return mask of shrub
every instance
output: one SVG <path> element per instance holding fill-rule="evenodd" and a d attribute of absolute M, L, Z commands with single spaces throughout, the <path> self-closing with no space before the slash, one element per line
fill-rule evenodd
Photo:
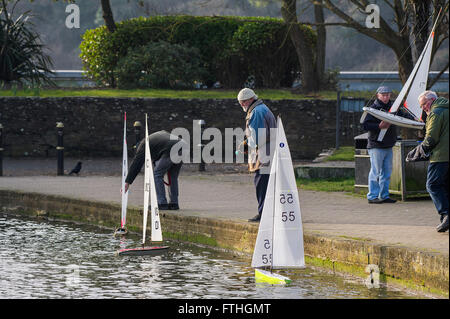
<path fill-rule="evenodd" d="M 30 84 L 34 86 L 43 83 L 54 85 L 49 76 L 51 73 L 52 62 L 50 57 L 44 53 L 44 46 L 40 42 L 39 34 L 33 29 L 33 25 L 29 20 L 30 14 L 26 12 L 15 19 L 7 13 L 4 7 L 0 7 L 0 84 L 5 84 L 9 86 L 14 82 L 22 84 Z"/>
<path fill-rule="evenodd" d="M 142 17 L 123 21 L 117 24 L 117 30 L 113 33 L 109 33 L 104 26 L 96 29 L 86 31 L 80 46 L 84 68 L 91 78 L 104 85 L 115 86 L 115 81 L 118 77 L 114 75 L 118 62 L 132 50 L 153 42 L 163 41 L 173 44 L 179 44 L 199 50 L 202 68 L 207 71 L 202 74 L 200 81 L 210 87 L 215 81 L 220 81 L 223 86 L 235 88 L 240 87 L 252 72 L 259 73 L 254 75 L 257 79 L 257 85 L 264 86 L 280 86 L 290 86 L 292 82 L 293 72 L 299 69 L 296 54 L 286 34 L 287 30 L 283 20 L 266 18 L 232 17 L 158 16 L 144 18 Z M 308 28 L 313 40 L 316 35 Z M 251 39 L 258 39 L 254 44 Z"/>
<path fill-rule="evenodd" d="M 163 41 L 158 41 L 136 48 L 131 48 L 128 53 L 124 58 L 120 59 L 115 70 L 115 74 L 119 88 L 192 88 L 195 82 L 199 81 L 205 73 L 205 71 L 201 64 L 200 51 L 196 48 L 191 48 L 177 44 L 173 44 Z"/>
<path fill-rule="evenodd" d="M 291 86 L 294 79 L 299 70 L 299 63 L 293 46 L 287 32 L 287 26 L 276 19 L 267 18 L 263 21 L 253 22 L 247 22 L 240 26 L 233 36 L 231 43 L 230 50 L 235 54 L 241 57 L 247 69 L 247 73 L 254 76 L 256 87 L 277 88 L 281 86 Z"/>

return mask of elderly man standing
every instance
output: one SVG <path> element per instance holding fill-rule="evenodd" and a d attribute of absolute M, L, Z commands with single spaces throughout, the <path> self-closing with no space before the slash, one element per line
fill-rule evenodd
<path fill-rule="evenodd" d="M 438 232 L 446 232 L 449 228 L 448 214 L 449 212 L 449 198 L 448 194 L 449 184 L 448 178 L 449 156 L 449 100 L 442 97 L 438 97 L 436 93 L 432 91 L 425 91 L 418 97 L 420 106 L 427 115 L 426 126 L 426 134 L 424 140 L 419 146 L 423 149 L 424 153 L 430 153 L 430 163 L 428 167 L 426 187 L 440 216 L 440 223 L 436 228 Z"/>
<path fill-rule="evenodd" d="M 368 186 L 369 190 L 367 194 L 368 204 L 395 203 L 396 200 L 389 198 L 389 187 L 392 168 L 393 153 L 392 148 L 395 144 L 397 139 L 397 135 L 396 126 L 392 125 L 388 122 L 382 121 L 368 114 L 363 123 L 364 130 L 368 131 L 368 144 L 367 146 L 370 159 L 371 168 L 368 177 Z M 390 99 L 392 90 L 386 86 L 382 86 L 377 89 L 377 98 L 371 107 L 380 110 L 389 111 L 392 105 Z M 382 141 L 378 141 L 378 135 L 382 129 L 387 129 L 386 133 Z"/>
<path fill-rule="evenodd" d="M 244 88 L 239 92 L 237 97 L 238 101 L 246 115 L 246 141 L 243 142 L 247 144 L 249 151 L 248 159 L 249 167 L 249 171 L 255 173 L 254 182 L 256 189 L 256 193 L 258 204 L 258 214 L 248 221 L 255 222 L 260 221 L 262 213 L 270 172 L 270 159 L 272 147 L 270 143 L 271 134 L 270 129 L 277 126 L 275 117 L 268 107 L 258 97 L 252 89 Z M 265 136 L 259 135 L 265 133 Z"/>

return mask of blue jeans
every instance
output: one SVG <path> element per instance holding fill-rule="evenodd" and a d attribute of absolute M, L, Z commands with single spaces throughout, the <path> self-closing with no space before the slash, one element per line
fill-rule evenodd
<path fill-rule="evenodd" d="M 169 156 L 162 156 L 155 164 L 154 173 L 155 187 L 157 196 L 158 204 L 159 205 L 168 203 L 167 200 L 165 191 L 164 176 L 167 172 L 170 176 L 170 182 L 169 189 L 170 203 L 174 204 L 178 204 L 178 176 L 183 162 L 176 164 L 172 162 Z"/>
<path fill-rule="evenodd" d="M 449 201 L 448 192 L 449 184 L 448 177 L 448 172 L 449 162 L 434 162 L 429 164 L 427 173 L 427 177 L 426 188 L 429 193 L 434 204 L 438 212 L 442 216 L 448 214 L 449 210 Z"/>
<path fill-rule="evenodd" d="M 392 165 L 393 153 L 392 148 L 375 148 L 371 149 L 367 149 L 370 157 L 371 168 L 368 177 L 368 187 L 369 191 L 367 194 L 367 199 L 372 200 L 378 198 L 382 200 L 388 198 L 389 198 L 389 190 L 390 178 L 392 170 Z"/>

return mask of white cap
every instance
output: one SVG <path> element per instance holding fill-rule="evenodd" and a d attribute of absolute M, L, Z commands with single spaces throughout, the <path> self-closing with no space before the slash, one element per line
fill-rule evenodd
<path fill-rule="evenodd" d="M 253 90 L 248 88 L 244 88 L 239 92 L 237 97 L 238 101 L 248 100 L 249 99 L 253 98 L 257 99 L 258 98 L 254 91 Z"/>

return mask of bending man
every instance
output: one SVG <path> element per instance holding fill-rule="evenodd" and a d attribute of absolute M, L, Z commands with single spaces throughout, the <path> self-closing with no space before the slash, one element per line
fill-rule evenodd
<path fill-rule="evenodd" d="M 149 144 L 152 160 L 155 166 L 154 169 L 154 178 L 159 210 L 179 210 L 178 197 L 178 177 L 183 162 L 175 163 L 171 161 L 170 154 L 171 148 L 181 140 L 176 136 L 172 135 L 166 131 L 159 131 L 149 135 Z M 125 181 L 125 191 L 127 191 L 129 187 L 133 182 L 140 171 L 145 161 L 145 138 L 140 141 L 140 142 L 137 148 L 136 154 L 131 163 L 128 174 Z M 164 176 L 167 172 L 169 179 L 169 191 L 170 201 L 168 204 L 165 191 Z"/>

